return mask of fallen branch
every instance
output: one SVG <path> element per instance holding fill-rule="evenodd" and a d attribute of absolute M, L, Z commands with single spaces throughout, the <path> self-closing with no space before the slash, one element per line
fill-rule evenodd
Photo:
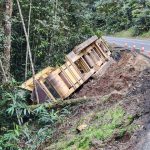
<path fill-rule="evenodd" d="M 84 103 L 82 102 L 88 101 L 100 99 L 102 98 L 102 96 L 99 96 L 95 97 L 83 97 L 75 99 L 63 100 L 58 100 L 57 102 L 51 103 L 46 103 L 34 105 L 29 106 L 31 109 L 32 110 L 37 108 L 43 105 L 43 107 L 50 109 L 59 108 L 66 107 L 64 106 L 71 105 L 75 105 L 79 103 Z"/>
<path fill-rule="evenodd" d="M 66 107 L 64 106 L 72 105 L 70 106 L 76 105 L 80 103 L 82 103 L 88 101 L 100 100 L 100 102 L 98 102 L 98 104 L 103 103 L 109 99 L 113 94 L 119 94 L 123 95 L 123 94 L 115 90 L 115 91 L 112 92 L 106 95 L 100 96 L 87 97 L 85 96 L 80 98 L 64 100 L 57 100 L 56 102 L 50 103 L 46 103 L 34 105 L 31 105 L 29 106 L 31 110 L 33 110 L 41 106 L 42 106 L 48 109 L 61 108 Z"/>

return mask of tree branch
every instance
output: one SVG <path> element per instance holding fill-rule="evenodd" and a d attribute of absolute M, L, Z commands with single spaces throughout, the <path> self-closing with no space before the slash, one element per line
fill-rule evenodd
<path fill-rule="evenodd" d="M 25 70 L 25 81 L 27 79 L 28 65 L 28 60 L 29 50 L 27 45 L 26 57 L 26 61 Z M 31 20 L 30 22 L 31 18 L 31 11 L 32 5 L 32 1 L 30 0 L 30 6 L 28 20 L 28 32 L 27 33 L 29 38 L 30 28 L 30 24 Z"/>
<path fill-rule="evenodd" d="M 39 99 L 36 85 L 35 76 L 34 63 L 33 65 L 32 55 L 29 42 L 29 36 L 28 36 L 24 21 L 23 17 L 22 12 L 19 1 L 17 0 L 16 0 L 17 2 L 18 7 L 19 11 L 19 12 L 21 19 L 22 24 L 25 35 L 26 40 L 27 44 L 27 48 L 29 53 L 29 60 L 30 58 L 31 67 L 33 75 L 33 82 L 35 87 L 35 91 L 37 100 L 37 103 L 39 103 Z"/>

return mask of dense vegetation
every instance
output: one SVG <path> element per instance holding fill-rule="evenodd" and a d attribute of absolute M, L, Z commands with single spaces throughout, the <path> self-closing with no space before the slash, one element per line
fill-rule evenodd
<path fill-rule="evenodd" d="M 80 1 L 76 0 L 70 0 L 66 1 L 62 0 L 45 0 L 42 2 L 37 0 L 32 2 L 31 18 L 30 29 L 30 43 L 33 55 L 33 59 L 35 64 L 36 70 L 43 68 L 48 65 L 54 66 L 59 65 L 63 62 L 65 54 L 69 52 L 74 46 L 93 34 L 101 35 L 101 33 L 106 34 L 113 34 L 113 33 L 131 28 L 133 29 L 133 35 L 138 35 L 144 32 L 148 32 L 150 28 L 150 0 L 121 0 L 117 1 L 111 0 L 103 1 L 105 0 L 93 0 L 95 1 L 88 0 L 84 0 Z M 12 21 L 12 41 L 11 64 L 11 74 L 16 78 L 20 80 L 24 80 L 25 65 L 26 47 L 26 43 L 22 26 L 19 15 L 17 6 L 15 1 L 14 1 Z M 28 25 L 28 20 L 30 3 L 26 0 L 20 0 L 24 17 L 27 28 Z M 29 76 L 31 74 L 30 65 L 28 65 L 29 69 L 28 74 Z"/>
<path fill-rule="evenodd" d="M 89 37 L 95 34 L 99 36 L 103 34 L 112 34 L 124 30 L 132 29 L 133 35 L 136 36 L 141 34 L 150 30 L 150 0 L 72 0 L 33 0 L 31 3 L 31 22 L 29 27 L 30 31 L 29 38 L 33 59 L 36 71 L 40 70 L 49 65 L 52 66 L 58 66 L 63 63 L 65 54 L 67 54 L 76 44 L 80 43 Z M 15 80 L 21 82 L 25 79 L 26 51 L 27 47 L 23 29 L 16 1 L 13 1 L 12 28 L 12 34 L 11 39 L 12 41 L 10 57 L 10 68 L 10 73 L 13 79 L 7 83 L 1 84 L 0 91 L 0 109 L 1 107 L 0 116 L 0 149 L 19 149 L 24 148 L 24 140 L 28 146 L 28 149 L 35 149 L 46 137 L 51 135 L 50 127 L 54 126 L 56 121 L 62 121 L 62 117 L 70 112 L 66 109 L 59 111 L 55 110 L 48 111 L 42 106 L 34 110 L 30 109 L 25 99 L 25 95 L 22 90 L 18 92 L 17 88 L 18 84 Z M 20 0 L 21 7 L 27 30 L 28 28 L 30 4 L 29 0 Z M 0 20 L 0 55 L 3 61 L 4 46 L 3 42 L 5 39 L 5 33 L 4 33 L 2 20 Z M 6 0 L 0 0 L 0 18 L 2 18 L 2 13 L 5 13 L 3 9 L 3 4 Z M 32 75 L 30 61 L 28 61 L 28 77 Z"/>
<path fill-rule="evenodd" d="M 100 0 L 94 2 L 89 0 L 84 1 L 70 0 L 68 1 L 46 0 L 42 3 L 38 1 L 33 1 L 32 6 L 30 32 L 30 42 L 36 68 L 36 70 L 43 68 L 48 65 L 54 66 L 63 63 L 64 55 L 70 51 L 74 46 L 93 34 L 98 34 L 100 37 L 100 33 L 106 33 L 108 34 L 117 32 L 123 30 L 133 27 L 133 35 L 138 35 L 144 32 L 148 32 L 150 28 L 150 1 L 139 0 L 113 1 L 98 1 Z M 13 33 L 12 38 L 14 39 L 12 45 L 12 72 L 15 77 L 20 77 L 20 73 L 22 78 L 23 76 L 25 65 L 25 57 L 26 47 L 23 30 L 21 25 L 17 7 L 14 6 L 13 17 L 13 22 L 12 27 Z M 21 4 L 22 4 L 23 14 L 27 25 L 28 20 L 29 1 L 23 0 Z"/>

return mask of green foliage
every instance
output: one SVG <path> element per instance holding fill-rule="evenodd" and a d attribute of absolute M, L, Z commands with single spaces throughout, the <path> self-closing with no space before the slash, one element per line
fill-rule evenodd
<path fill-rule="evenodd" d="M 120 37 L 133 37 L 134 35 L 134 29 L 133 28 L 129 28 L 131 29 L 121 31 L 114 34 L 115 36 Z"/>
<path fill-rule="evenodd" d="M 16 121 L 12 119 L 16 118 L 14 117 L 16 116 L 11 117 L 13 116 L 8 115 L 7 108 L 8 110 L 9 106 L 13 104 L 13 99 L 10 98 L 14 98 L 17 96 L 12 97 L 12 93 L 15 93 L 15 86 L 16 87 L 18 83 L 13 80 L 9 82 L 4 84 L 1 84 L 0 89 L 0 100 L 1 98 L 0 105 L 1 110 L 0 113 L 0 132 L 3 132 L 3 128 L 4 130 L 4 131 L 11 126 L 12 126 L 13 121 Z M 15 95 L 17 94 L 13 94 Z"/>
<path fill-rule="evenodd" d="M 97 12 L 92 14 L 96 15 L 95 14 L 98 16 L 95 16 L 95 22 L 98 22 L 97 27 L 104 30 L 107 33 L 113 33 L 128 29 L 132 27 L 134 28 L 134 35 L 138 35 L 144 32 L 144 31 L 148 31 L 150 28 L 150 17 L 149 13 L 150 9 L 149 0 L 138 1 L 134 0 L 128 0 L 124 1 L 120 0 L 115 2 L 107 0 L 109 1 L 99 0 L 101 1 L 96 1 L 94 6 L 96 11 L 94 12 Z"/>
<path fill-rule="evenodd" d="M 29 36 L 33 59 L 35 66 L 35 70 L 38 71 L 48 66 L 60 66 L 64 61 L 65 55 L 69 52 L 78 44 L 82 42 L 89 37 L 96 34 L 96 35 L 100 36 L 103 34 L 113 34 L 117 32 L 131 28 L 133 29 L 133 35 L 138 35 L 148 31 L 150 28 L 150 4 L 149 0 L 135 1 L 137 0 L 121 0 L 117 1 L 109 0 L 80 0 L 82 1 L 74 0 L 67 0 L 69 1 L 61 0 L 60 1 L 54 0 L 45 0 L 42 2 L 39 0 L 35 0 L 37 1 L 32 1 L 31 22 L 30 27 L 30 36 Z M 12 43 L 11 66 L 11 72 L 16 79 L 20 81 L 24 79 L 25 64 L 26 46 L 26 42 L 17 6 L 15 0 L 14 2 L 12 22 Z M 20 2 L 25 22 L 26 28 L 28 28 L 28 21 L 29 9 L 30 5 L 28 0 L 21 0 Z M 30 63 L 28 63 L 28 78 L 32 75 L 31 70 Z M 2 40 L 1 35 L 3 36 L 0 30 L 0 41 Z"/>
<path fill-rule="evenodd" d="M 0 115 L 0 149 L 4 150 L 7 149 L 13 150 L 20 149 L 20 150 L 25 149 L 33 150 L 35 149 L 48 138 L 50 138 L 52 133 L 52 129 L 54 125 L 58 122 L 61 122 L 63 118 L 64 117 L 70 113 L 67 107 L 62 109 L 63 110 L 49 110 L 45 109 L 44 105 L 41 105 L 37 108 L 32 110 L 28 104 L 27 102 L 28 98 L 28 93 L 22 90 L 18 89 L 18 83 L 13 80 L 14 81 L 4 84 L 6 85 L 1 85 L 0 91 L 1 93 L 0 98 L 1 96 L 0 107 L 1 108 Z"/>
<path fill-rule="evenodd" d="M 16 125 L 14 130 L 8 130 L 7 133 L 2 136 L 0 136 L 0 149 L 2 150 L 7 149 L 14 150 L 18 149 L 18 145 L 17 144 L 19 140 L 20 132 L 19 126 Z"/>
<path fill-rule="evenodd" d="M 121 136 L 127 130 L 123 128 L 121 128 L 121 124 L 122 124 L 124 120 L 125 114 L 124 110 L 120 107 L 116 107 L 111 109 L 103 113 L 98 114 L 99 117 L 96 117 L 97 121 L 97 123 L 94 123 L 89 126 L 88 129 L 87 129 L 80 134 L 82 135 L 77 135 L 72 139 L 70 141 L 62 142 L 58 143 L 56 147 L 58 148 L 56 149 L 67 149 L 65 150 L 73 149 L 73 147 L 77 149 L 83 150 L 88 149 L 90 149 L 90 145 L 93 139 L 102 140 L 104 140 L 111 137 L 117 128 L 118 130 L 118 134 Z"/>
<path fill-rule="evenodd" d="M 150 29 L 148 32 L 144 32 L 141 36 L 141 37 L 146 38 L 150 38 Z"/>
<path fill-rule="evenodd" d="M 30 115 L 30 110 L 27 105 L 27 101 L 26 100 L 28 93 L 22 90 L 18 89 L 17 85 L 21 83 L 17 83 L 15 80 L 11 80 L 13 81 L 7 83 L 3 85 L 2 84 L 0 89 L 1 93 L 1 98 L 0 107 L 2 111 L 0 113 L 0 118 L 2 119 L 6 118 L 5 119 L 4 121 L 1 121 L 0 126 L 5 126 L 5 124 L 9 125 L 9 122 L 13 121 L 14 122 L 18 122 L 20 124 L 22 123 L 23 117 L 28 115 L 29 113 Z"/>
<path fill-rule="evenodd" d="M 52 133 L 51 129 L 47 127 L 44 127 L 39 129 L 34 130 L 34 128 L 32 128 L 32 130 L 26 125 L 21 126 L 15 125 L 14 129 L 13 130 L 9 130 L 2 136 L 0 136 L 0 150 L 6 150 L 4 149 L 15 150 L 24 150 L 22 149 L 34 150 L 38 147 L 39 147 L 42 142 L 44 142 L 48 137 L 49 139 Z"/>
<path fill-rule="evenodd" d="M 80 43 L 89 37 L 95 34 L 93 30 L 92 24 L 90 19 L 88 15 L 88 11 L 84 11 L 87 9 L 87 2 L 82 1 L 80 2 L 72 0 L 67 1 L 61 0 L 62 1 L 51 0 L 53 1 L 46 0 L 42 2 L 38 0 L 36 1 L 32 1 L 31 23 L 30 28 L 30 43 L 35 64 L 36 68 L 34 69 L 38 70 L 48 66 L 49 65 L 54 66 L 58 66 L 64 63 L 64 59 L 66 54 L 72 50 L 76 44 Z M 13 32 L 12 36 L 13 38 L 12 45 L 13 49 L 12 56 L 12 65 L 11 69 L 14 76 L 17 77 L 19 76 L 20 81 L 24 76 L 25 60 L 26 48 L 26 44 L 21 22 L 20 23 L 20 18 L 15 0 L 14 5 L 13 21 L 12 26 Z M 26 26 L 27 28 L 28 21 L 29 1 L 25 0 L 20 1 L 25 21 Z M 29 72 L 30 68 L 28 64 Z M 19 75 L 22 74 L 22 76 Z"/>
<path fill-rule="evenodd" d="M 146 31 L 149 31 L 150 27 L 150 9 L 144 9 L 144 10 L 139 12 L 139 11 L 133 13 L 135 13 L 134 16 L 135 17 L 134 20 L 134 25 L 135 23 L 134 28 L 135 32 L 134 35 L 138 35 Z"/>
<path fill-rule="evenodd" d="M 58 115 L 58 111 L 51 110 L 49 113 L 48 110 L 44 109 L 41 111 L 39 112 L 41 113 L 36 114 L 40 117 L 39 118 L 38 120 L 40 124 L 53 124 L 57 121 L 61 119 L 59 118 L 62 117 Z"/>

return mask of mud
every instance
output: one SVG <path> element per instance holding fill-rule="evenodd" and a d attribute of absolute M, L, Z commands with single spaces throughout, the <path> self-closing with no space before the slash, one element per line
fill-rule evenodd
<path fill-rule="evenodd" d="M 136 56 L 131 53 L 124 52 L 123 51 L 121 60 L 111 65 L 104 75 L 102 77 L 94 79 L 92 79 L 81 87 L 73 96 L 77 98 L 80 97 L 86 96 L 89 97 L 93 96 L 97 96 L 101 95 L 102 96 L 110 93 L 114 91 L 115 90 L 119 92 L 119 91 L 123 93 L 136 81 L 141 71 L 145 69 L 150 65 L 148 61 L 143 60 L 143 57 L 138 55 Z"/>
<path fill-rule="evenodd" d="M 120 139 L 113 138 L 115 139 L 110 143 L 107 143 L 107 146 L 103 147 L 104 150 L 149 150 L 150 148 L 150 141 L 149 143 L 150 135 L 149 137 L 150 131 L 150 86 L 150 67 L 142 72 L 141 72 L 137 79 L 129 90 L 126 96 L 122 99 L 120 99 L 120 105 L 123 106 L 127 113 L 131 115 L 131 113 L 134 117 L 133 123 L 137 125 L 139 127 L 138 128 L 133 134 L 129 134 L 127 133 Z"/>

